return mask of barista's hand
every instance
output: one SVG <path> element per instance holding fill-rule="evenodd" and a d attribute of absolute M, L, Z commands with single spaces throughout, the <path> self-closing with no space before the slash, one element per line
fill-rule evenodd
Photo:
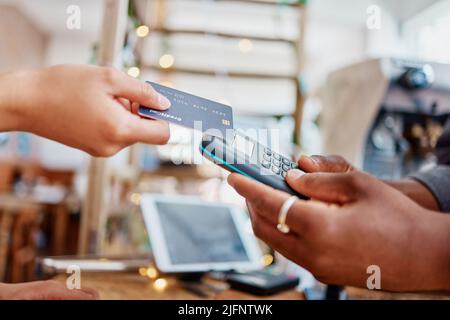
<path fill-rule="evenodd" d="M 165 144 L 170 136 L 168 124 L 162 121 L 151 121 L 143 119 L 135 114 L 139 104 L 158 109 L 167 109 L 171 104 L 166 98 L 158 94 L 150 85 L 132 78 L 119 71 L 109 68 L 80 65 L 63 65 L 34 71 L 10 73 L 0 76 L 0 110 L 2 114 L 0 122 L 0 131 L 17 130 L 31 132 L 82 150 L 96 156 L 110 156 L 127 146 L 136 142 L 142 142 L 152 144 Z"/>
<path fill-rule="evenodd" d="M 339 173 L 350 172 L 354 170 L 354 167 L 342 157 L 337 155 L 324 156 L 318 155 L 314 155 L 310 156 L 302 155 L 298 161 L 299 168 L 304 171 L 309 173 L 318 172 L 334 172 Z"/>
<path fill-rule="evenodd" d="M 83 288 L 79 290 L 69 290 L 63 283 L 53 280 L 49 280 L 47 281 L 40 281 L 15 284 L 4 284 L 0 283 L 0 299 L 15 300 L 88 300 L 99 299 L 99 295 L 96 290 L 88 288 Z"/>
<path fill-rule="evenodd" d="M 308 173 L 320 172 L 339 173 L 351 172 L 356 170 L 350 163 L 340 156 L 335 155 L 327 156 L 314 155 L 310 157 L 302 155 L 298 161 L 299 168 Z M 418 181 L 406 178 L 405 179 L 384 181 L 388 185 L 400 191 L 421 206 L 434 211 L 440 211 L 439 206 L 434 196 L 428 188 Z"/>
<path fill-rule="evenodd" d="M 394 291 L 415 290 L 450 290 L 450 251 L 446 245 L 450 240 L 450 217 L 423 209 L 398 191 L 373 177 L 361 172 L 355 171 L 348 173 L 309 173 L 301 175 L 298 170 L 290 170 L 287 179 L 292 188 L 299 192 L 317 200 L 306 201 L 298 200 L 291 208 L 287 217 L 287 223 L 292 231 L 286 235 L 278 231 L 276 227 L 280 208 L 289 195 L 237 174 L 230 174 L 229 182 L 247 201 L 255 234 L 286 257 L 309 270 L 321 281 L 329 284 L 350 285 L 365 287 L 368 277 L 367 268 L 372 265 L 379 266 L 381 271 L 381 288 Z"/>

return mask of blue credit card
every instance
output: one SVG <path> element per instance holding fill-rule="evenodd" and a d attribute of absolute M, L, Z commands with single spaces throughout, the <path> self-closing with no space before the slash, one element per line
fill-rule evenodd
<path fill-rule="evenodd" d="M 156 91 L 169 99 L 171 103 L 171 107 L 169 109 L 162 111 L 148 108 L 140 105 L 138 113 L 140 116 L 155 119 L 160 119 L 175 124 L 194 129 L 214 135 L 222 134 L 222 137 L 226 137 L 227 129 L 233 129 L 233 122 L 232 107 L 206 99 L 152 82 L 147 81 Z"/>

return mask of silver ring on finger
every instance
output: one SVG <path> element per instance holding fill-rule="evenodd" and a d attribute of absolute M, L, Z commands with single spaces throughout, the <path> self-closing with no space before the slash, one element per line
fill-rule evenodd
<path fill-rule="evenodd" d="M 283 204 L 279 212 L 278 217 L 278 221 L 277 228 L 281 233 L 286 234 L 290 232 L 290 229 L 286 222 L 287 215 L 292 205 L 298 200 L 298 196 L 292 196 L 286 200 Z"/>

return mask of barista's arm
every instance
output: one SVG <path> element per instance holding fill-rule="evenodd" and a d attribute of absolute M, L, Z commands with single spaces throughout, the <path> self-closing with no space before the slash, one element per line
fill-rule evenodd
<path fill-rule="evenodd" d="M 389 181 L 385 180 L 384 182 L 394 188 L 406 195 L 421 206 L 430 210 L 437 211 L 445 211 L 450 210 L 450 203 L 445 204 L 444 190 L 450 190 L 450 170 L 447 166 L 446 169 L 438 167 L 432 169 L 431 173 L 414 174 L 411 178 L 393 181 Z M 306 172 L 349 172 L 355 170 L 353 166 L 340 156 L 319 156 L 315 155 L 310 157 L 302 156 L 298 162 L 300 168 Z"/>

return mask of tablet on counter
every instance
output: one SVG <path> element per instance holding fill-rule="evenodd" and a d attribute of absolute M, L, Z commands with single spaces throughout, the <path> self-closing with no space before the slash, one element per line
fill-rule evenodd
<path fill-rule="evenodd" d="M 262 268 L 261 261 L 261 251 L 256 239 L 250 230 L 248 218 L 243 210 L 231 205 L 219 203 L 210 203 L 195 197 L 177 196 L 168 196 L 157 194 L 143 194 L 141 204 L 145 222 L 149 235 L 156 264 L 159 270 L 166 273 L 180 273 L 237 270 L 257 270 Z"/>

